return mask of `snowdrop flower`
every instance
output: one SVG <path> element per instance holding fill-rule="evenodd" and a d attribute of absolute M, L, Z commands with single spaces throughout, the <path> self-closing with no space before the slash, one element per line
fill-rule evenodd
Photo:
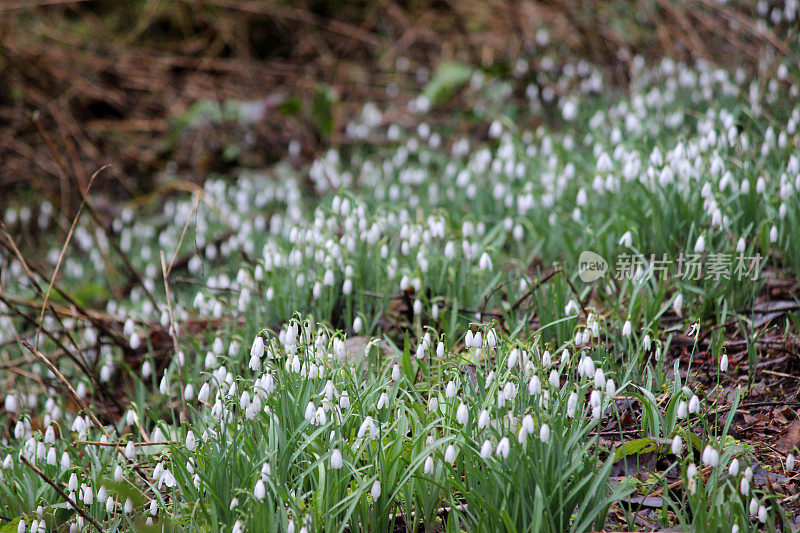
<path fill-rule="evenodd" d="M 767 522 L 768 517 L 768 513 L 766 507 L 762 505 L 758 507 L 757 515 L 758 519 L 762 524 Z"/>
<path fill-rule="evenodd" d="M 483 271 L 492 271 L 493 265 L 491 260 L 488 254 L 484 252 L 479 259 L 478 268 Z"/>
<path fill-rule="evenodd" d="M 443 342 L 439 342 L 437 345 L 436 354 L 438 358 L 442 358 L 444 356 L 445 352 L 445 347 Z"/>
<path fill-rule="evenodd" d="M 727 354 L 723 354 L 721 358 L 720 359 L 719 367 L 721 372 L 725 373 L 726 371 L 727 373 L 729 363 Z"/>
<path fill-rule="evenodd" d="M 545 423 L 541 426 L 539 434 L 540 440 L 542 440 L 542 442 L 548 443 L 550 439 L 550 430 L 549 425 Z"/>
<path fill-rule="evenodd" d="M 681 453 L 683 444 L 681 439 L 679 435 L 676 435 L 672 441 L 671 448 L 671 452 L 675 455 L 679 457 Z"/>
<path fill-rule="evenodd" d="M 571 392 L 567 400 L 567 416 L 572 419 L 576 413 L 578 401 L 578 396 L 576 392 Z"/>
<path fill-rule="evenodd" d="M 446 462 L 452 464 L 455 462 L 456 455 L 456 451 L 454 445 L 450 444 L 446 449 L 444 456 L 445 463 Z"/>
<path fill-rule="evenodd" d="M 439 408 L 439 404 L 438 399 L 436 396 L 431 396 L 428 403 L 428 408 L 429 412 L 434 412 L 438 411 Z"/>
<path fill-rule="evenodd" d="M 491 441 L 487 439 L 483 442 L 479 455 L 482 459 L 487 459 L 491 454 L 492 450 L 492 446 Z"/>
<path fill-rule="evenodd" d="M 550 372 L 548 380 L 551 386 L 552 387 L 556 389 L 560 387 L 560 376 L 557 370 L 554 369 Z"/>
<path fill-rule="evenodd" d="M 626 321 L 623 326 L 622 331 L 622 336 L 626 338 L 630 338 L 632 331 L 632 326 L 630 320 L 626 320 Z"/>
<path fill-rule="evenodd" d="M 194 451 L 197 446 L 197 441 L 195 436 L 192 430 L 188 430 L 185 443 L 186 447 L 189 451 Z"/>
<path fill-rule="evenodd" d="M 791 453 L 787 455 L 785 463 L 786 471 L 789 472 L 793 471 L 795 466 L 795 459 L 794 457 Z"/>
<path fill-rule="evenodd" d="M 485 429 L 488 425 L 490 421 L 490 415 L 488 410 L 484 409 L 480 414 L 478 418 L 478 429 Z"/>
<path fill-rule="evenodd" d="M 687 469 L 687 473 L 688 487 L 691 494 L 695 494 L 697 487 L 696 475 L 697 473 L 697 468 L 695 464 L 691 463 Z"/>
<path fill-rule="evenodd" d="M 426 474 L 432 474 L 434 470 L 434 462 L 432 457 L 431 456 L 427 456 L 424 463 L 423 473 Z"/>
<path fill-rule="evenodd" d="M 533 375 L 529 381 L 527 390 L 530 395 L 535 395 L 541 393 L 541 383 L 539 378 L 537 375 Z"/>
<path fill-rule="evenodd" d="M 703 464 L 715 468 L 719 465 L 719 452 L 711 446 L 707 445 L 704 449 L 702 456 L 702 460 Z"/>
<path fill-rule="evenodd" d="M 373 484 L 370 493 L 372 497 L 373 501 L 377 501 L 381 494 L 381 485 L 379 480 L 376 480 Z"/>
<path fill-rule="evenodd" d="M 700 254 L 704 253 L 706 247 L 705 238 L 703 235 L 700 235 L 696 241 L 696 242 L 693 249 L 695 253 Z"/>
<path fill-rule="evenodd" d="M 126 498 L 123 508 L 123 512 L 126 514 L 130 514 L 132 512 L 133 508 L 133 503 L 131 499 L 130 498 Z"/>
<path fill-rule="evenodd" d="M 609 398 L 613 398 L 615 396 L 616 392 L 616 387 L 615 383 L 613 379 L 608 379 L 606 382 L 606 394 Z"/>
<path fill-rule="evenodd" d="M 769 243 L 773 243 L 777 242 L 778 238 L 778 231 L 777 226 L 773 225 L 770 230 L 769 235 Z"/>
<path fill-rule="evenodd" d="M 495 451 L 496 455 L 505 459 L 507 458 L 510 452 L 510 445 L 508 437 L 503 437 L 499 442 Z"/>
<path fill-rule="evenodd" d="M 257 500 L 261 500 L 263 501 L 266 495 L 266 487 L 263 479 L 259 478 L 255 486 L 254 491 L 254 495 Z"/>
<path fill-rule="evenodd" d="M 388 407 L 389 401 L 388 394 L 384 392 L 380 396 L 376 406 L 378 410 L 380 410 L 386 407 Z"/>
<path fill-rule="evenodd" d="M 400 373 L 400 369 L 399 365 L 394 365 L 392 369 L 391 377 L 392 381 L 396 382 L 399 381 L 401 375 Z"/>
<path fill-rule="evenodd" d="M 626 231 L 621 237 L 618 242 L 619 245 L 622 246 L 629 248 L 632 246 L 632 236 L 631 231 Z"/>
<path fill-rule="evenodd" d="M 342 455 L 339 449 L 335 448 L 331 454 L 330 463 L 330 467 L 333 469 L 340 469 L 343 465 L 343 460 Z"/>
<path fill-rule="evenodd" d="M 729 466 L 728 472 L 731 477 L 734 477 L 738 475 L 739 471 L 739 463 L 738 459 L 734 458 L 731 462 Z"/>
<path fill-rule="evenodd" d="M 456 396 L 457 390 L 455 383 L 453 381 L 449 381 L 446 387 L 445 392 L 445 397 L 448 398 L 452 398 Z"/>
<path fill-rule="evenodd" d="M 750 480 L 745 476 L 744 475 L 741 479 L 740 484 L 740 493 L 745 497 L 748 493 L 749 495 L 750 487 Z"/>
<path fill-rule="evenodd" d="M 681 400 L 678 405 L 676 414 L 677 418 L 681 420 L 686 418 L 688 410 L 687 409 L 687 405 L 685 401 Z"/>
<path fill-rule="evenodd" d="M 264 348 L 265 346 L 263 338 L 259 335 L 254 338 L 251 348 L 250 353 L 251 358 L 258 358 L 259 360 L 263 357 L 264 353 Z"/>
<path fill-rule="evenodd" d="M 673 301 L 672 308 L 675 313 L 680 317 L 682 317 L 682 313 L 683 297 L 682 293 L 678 293 Z"/>
<path fill-rule="evenodd" d="M 341 409 L 347 409 L 349 408 L 351 404 L 349 396 L 349 394 L 346 389 L 340 394 L 339 401 L 339 405 Z M 387 403 L 388 401 L 388 395 L 387 397 Z"/>
<path fill-rule="evenodd" d="M 363 327 L 363 321 L 361 317 L 360 316 L 356 316 L 353 323 L 353 329 L 354 333 L 359 334 L 361 331 Z"/>
<path fill-rule="evenodd" d="M 700 409 L 699 398 L 695 395 L 693 395 L 690 400 L 689 403 L 688 410 L 690 414 L 695 414 L 699 413 Z"/>
<path fill-rule="evenodd" d="M 458 406 L 456 414 L 456 419 L 458 423 L 465 426 L 468 421 L 468 409 L 467 405 L 462 402 Z"/>

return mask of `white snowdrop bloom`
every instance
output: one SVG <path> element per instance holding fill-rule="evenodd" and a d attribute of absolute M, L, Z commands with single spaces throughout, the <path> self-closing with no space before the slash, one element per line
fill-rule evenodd
<path fill-rule="evenodd" d="M 701 254 L 705 252 L 706 247 L 705 238 L 703 235 L 700 235 L 696 241 L 696 242 L 693 249 L 695 253 Z"/>
<path fill-rule="evenodd" d="M 150 515 L 154 517 L 157 515 L 158 509 L 158 502 L 154 499 L 150 501 L 149 507 L 149 511 Z"/>
<path fill-rule="evenodd" d="M 521 427 L 524 430 L 528 433 L 532 433 L 535 429 L 533 418 L 531 415 L 525 415 L 522 420 Z"/>
<path fill-rule="evenodd" d="M 480 256 L 478 264 L 478 268 L 483 271 L 493 271 L 493 264 L 488 254 L 485 252 Z"/>
<path fill-rule="evenodd" d="M 132 512 L 133 508 L 133 503 L 131 499 L 130 498 L 126 498 L 125 503 L 124 501 L 123 511 L 125 514 L 129 514 Z"/>
<path fill-rule="evenodd" d="M 650 351 L 652 344 L 651 338 L 649 334 L 646 334 L 643 339 L 642 342 L 642 346 L 645 352 Z"/>
<path fill-rule="evenodd" d="M 576 413 L 578 402 L 578 397 L 577 393 L 573 392 L 568 396 L 567 403 L 567 416 L 572 419 Z"/>
<path fill-rule="evenodd" d="M 69 470 L 71 466 L 71 459 L 68 453 L 66 451 L 62 453 L 62 454 L 60 462 L 60 468 L 62 472 L 65 471 Z"/>
<path fill-rule="evenodd" d="M 752 497 L 749 503 L 749 512 L 751 516 L 755 516 L 758 512 L 759 508 L 759 505 L 758 500 L 754 497 Z"/>
<path fill-rule="evenodd" d="M 152 374 L 152 366 L 150 362 L 151 361 L 145 361 L 142 366 L 141 370 L 142 376 L 143 378 L 148 379 Z"/>
<path fill-rule="evenodd" d="M 676 456 L 680 457 L 683 445 L 682 440 L 679 435 L 675 435 L 672 441 L 671 446 L 671 452 Z"/>
<path fill-rule="evenodd" d="M 494 330 L 492 329 L 491 329 L 487 332 L 486 337 L 486 341 L 487 345 L 491 348 L 495 348 L 497 344 L 498 341 L 497 336 Z"/>
<path fill-rule="evenodd" d="M 85 505 L 91 505 L 94 500 L 94 495 L 92 489 L 88 486 L 84 486 L 82 493 L 82 500 Z"/>
<path fill-rule="evenodd" d="M 535 395 L 541 393 L 541 383 L 539 378 L 537 375 L 533 375 L 529 381 L 527 390 L 530 395 Z"/>
<path fill-rule="evenodd" d="M 55 448 L 51 447 L 50 447 L 47 453 L 46 462 L 48 465 L 55 466 L 57 463 L 57 457 Z"/>
<path fill-rule="evenodd" d="M 185 441 L 186 448 L 190 451 L 194 451 L 197 446 L 197 441 L 195 436 L 192 430 L 188 430 Z"/>
<path fill-rule="evenodd" d="M 392 381 L 396 382 L 399 381 L 401 375 L 400 373 L 400 369 L 399 365 L 394 365 L 392 369 L 391 377 Z"/>
<path fill-rule="evenodd" d="M 672 308 L 673 310 L 678 316 L 682 316 L 683 297 L 682 293 L 678 293 L 673 301 Z"/>
<path fill-rule="evenodd" d="M 699 399 L 696 395 L 692 395 L 689 402 L 688 409 L 689 413 L 692 414 L 696 414 L 700 412 L 700 406 Z"/>
<path fill-rule="evenodd" d="M 106 512 L 110 514 L 114 512 L 116 503 L 113 497 L 109 497 L 106 501 L 106 505 L 105 506 Z"/>
<path fill-rule="evenodd" d="M 772 243 L 776 243 L 778 239 L 778 230 L 777 226 L 773 225 L 770 230 L 769 235 L 769 242 Z"/>
<path fill-rule="evenodd" d="M 539 437 L 542 442 L 548 443 L 550 439 L 550 430 L 549 425 L 545 423 L 541 427 L 539 433 Z"/>
<path fill-rule="evenodd" d="M 128 441 L 124 450 L 125 457 L 129 460 L 133 460 L 135 458 L 136 454 L 136 449 L 132 441 Z"/>
<path fill-rule="evenodd" d="M 255 337 L 251 347 L 250 354 L 251 358 L 258 358 L 259 360 L 263 357 L 264 353 L 264 348 L 265 346 L 263 338 L 260 335 Z"/>
<path fill-rule="evenodd" d="M 208 383 L 204 383 L 201 388 L 198 394 L 197 398 L 200 402 L 205 403 L 208 401 L 210 394 L 210 387 Z"/>
<path fill-rule="evenodd" d="M 787 473 L 788 472 L 790 472 L 794 470 L 795 464 L 795 459 L 793 454 L 789 453 L 786 458 L 785 465 Z"/>
<path fill-rule="evenodd" d="M 465 346 L 469 348 L 473 346 L 473 342 L 474 336 L 473 332 L 471 330 L 467 330 L 464 341 Z"/>
<path fill-rule="evenodd" d="M 266 488 L 265 483 L 263 479 L 259 478 L 255 485 L 254 490 L 254 495 L 257 500 L 263 501 L 266 495 Z"/>
<path fill-rule="evenodd" d="M 752 468 L 749 466 L 745 468 L 744 475 L 744 476 L 748 481 L 752 481 L 753 476 L 753 472 Z"/>
<path fill-rule="evenodd" d="M 723 354 L 721 358 L 720 359 L 719 367 L 721 372 L 727 372 L 729 363 L 727 354 Z"/>
<path fill-rule="evenodd" d="M 330 461 L 330 465 L 332 469 L 340 469 L 343 465 L 343 460 L 342 455 L 339 449 L 335 448 L 331 455 Z"/>
<path fill-rule="evenodd" d="M 715 468 L 719 465 L 719 453 L 716 449 L 709 445 L 707 445 L 704 449 L 702 456 L 702 460 L 703 464 Z"/>
<path fill-rule="evenodd" d="M 456 456 L 456 450 L 454 446 L 455 445 L 450 444 L 446 449 L 444 456 L 445 463 L 446 462 L 452 464 L 455 462 Z"/>
<path fill-rule="evenodd" d="M 141 346 L 142 342 L 140 337 L 138 333 L 135 332 L 131 334 L 129 343 L 130 347 L 132 350 L 136 350 Z"/>
<path fill-rule="evenodd" d="M 622 336 L 626 338 L 630 338 L 632 331 L 632 325 L 630 321 L 631 320 L 626 320 L 626 321 L 623 326 L 622 331 Z"/>
<path fill-rule="evenodd" d="M 507 458 L 510 452 L 510 445 L 508 437 L 503 437 L 499 442 L 497 446 L 494 454 L 505 459 Z"/>
<path fill-rule="evenodd" d="M 351 404 L 349 396 L 349 394 L 346 389 L 340 394 L 339 401 L 339 405 L 341 409 L 347 409 L 349 408 Z M 387 403 L 388 401 L 388 396 L 387 398 Z"/>
<path fill-rule="evenodd" d="M 632 246 L 632 236 L 631 231 L 626 231 L 621 237 L 618 242 L 618 245 L 623 246 L 629 248 Z"/>
<path fill-rule="evenodd" d="M 445 346 L 443 342 L 439 342 L 437 345 L 436 353 L 438 358 L 442 358 L 445 354 Z"/>
<path fill-rule="evenodd" d="M 731 477 L 734 477 L 738 475 L 739 471 L 739 463 L 738 459 L 734 458 L 731 462 L 728 469 L 728 472 Z"/>
<path fill-rule="evenodd" d="M 448 398 L 454 398 L 457 392 L 457 388 L 454 382 L 450 380 L 446 386 L 445 393 L 445 397 Z"/>
<path fill-rule="evenodd" d="M 184 389 L 184 393 L 183 395 L 185 400 L 187 401 L 191 401 L 194 397 L 194 386 L 191 384 L 187 384 Z"/>
<path fill-rule="evenodd" d="M 485 429 L 489 425 L 490 419 L 490 415 L 488 410 L 484 409 L 480 414 L 478 418 L 478 429 Z"/>
<path fill-rule="evenodd" d="M 616 392 L 616 387 L 615 383 L 613 379 L 608 379 L 606 382 L 606 394 L 609 398 L 613 398 L 615 396 Z"/>
<path fill-rule="evenodd" d="M 548 379 L 550 386 L 556 389 L 560 387 L 560 376 L 557 370 L 553 369 L 550 373 Z"/>
<path fill-rule="evenodd" d="M 541 362 L 543 367 L 547 367 L 551 365 L 552 361 L 552 357 L 550 352 L 548 350 L 544 350 L 546 351 L 542 354 Z"/>
<path fill-rule="evenodd" d="M 354 333 L 359 334 L 363 328 L 363 321 L 361 317 L 360 316 L 356 316 L 353 323 L 353 329 Z"/>
<path fill-rule="evenodd" d="M 78 491 L 77 490 L 79 486 L 78 483 L 77 475 L 74 473 L 72 473 L 69 478 L 67 486 L 69 491 L 72 492 Z"/>
<path fill-rule="evenodd" d="M 438 411 L 439 408 L 439 404 L 438 399 L 436 396 L 431 396 L 428 403 L 428 408 L 429 412 L 434 412 Z"/>
<path fill-rule="evenodd" d="M 381 484 L 379 480 L 376 480 L 372 485 L 370 492 L 373 501 L 377 501 L 378 499 L 381 495 Z"/>
<path fill-rule="evenodd" d="M 117 465 L 114 471 L 113 478 L 116 483 L 119 483 L 121 480 L 123 475 L 123 471 L 121 465 Z"/>
<path fill-rule="evenodd" d="M 740 237 L 737 242 L 736 247 L 736 252 L 741 253 L 743 253 L 746 249 L 746 243 L 743 237 Z"/>
<path fill-rule="evenodd" d="M 750 480 L 746 477 L 742 476 L 740 483 L 740 493 L 744 496 L 748 495 L 750 490 Z"/>
<path fill-rule="evenodd" d="M 424 466 L 423 471 L 424 474 L 432 474 L 434 470 L 434 461 L 432 457 L 428 455 L 424 462 Z"/>
<path fill-rule="evenodd" d="M 767 522 L 768 517 L 768 513 L 766 508 L 764 505 L 760 505 L 758 509 L 757 514 L 758 519 L 762 524 Z"/>
<path fill-rule="evenodd" d="M 384 409 L 384 408 L 388 407 L 389 403 L 389 399 L 388 394 L 384 392 L 384 393 L 381 394 L 379 398 L 376 406 L 378 410 Z"/>
<path fill-rule="evenodd" d="M 483 443 L 480 450 L 479 455 L 482 459 L 487 459 L 491 455 L 492 451 L 492 445 L 491 441 L 487 439 Z"/>
<path fill-rule="evenodd" d="M 681 400 L 678 405 L 676 413 L 677 418 L 681 420 L 686 418 L 688 413 L 687 405 L 685 401 Z"/>
<path fill-rule="evenodd" d="M 313 402 L 309 402 L 306 407 L 305 411 L 304 412 L 304 416 L 305 420 L 312 421 L 314 418 L 316 410 L 316 407 Z"/>
<path fill-rule="evenodd" d="M 462 425 L 466 425 L 469 417 L 468 412 L 468 408 L 466 404 L 460 403 L 457 409 L 456 418 L 457 422 Z"/>

